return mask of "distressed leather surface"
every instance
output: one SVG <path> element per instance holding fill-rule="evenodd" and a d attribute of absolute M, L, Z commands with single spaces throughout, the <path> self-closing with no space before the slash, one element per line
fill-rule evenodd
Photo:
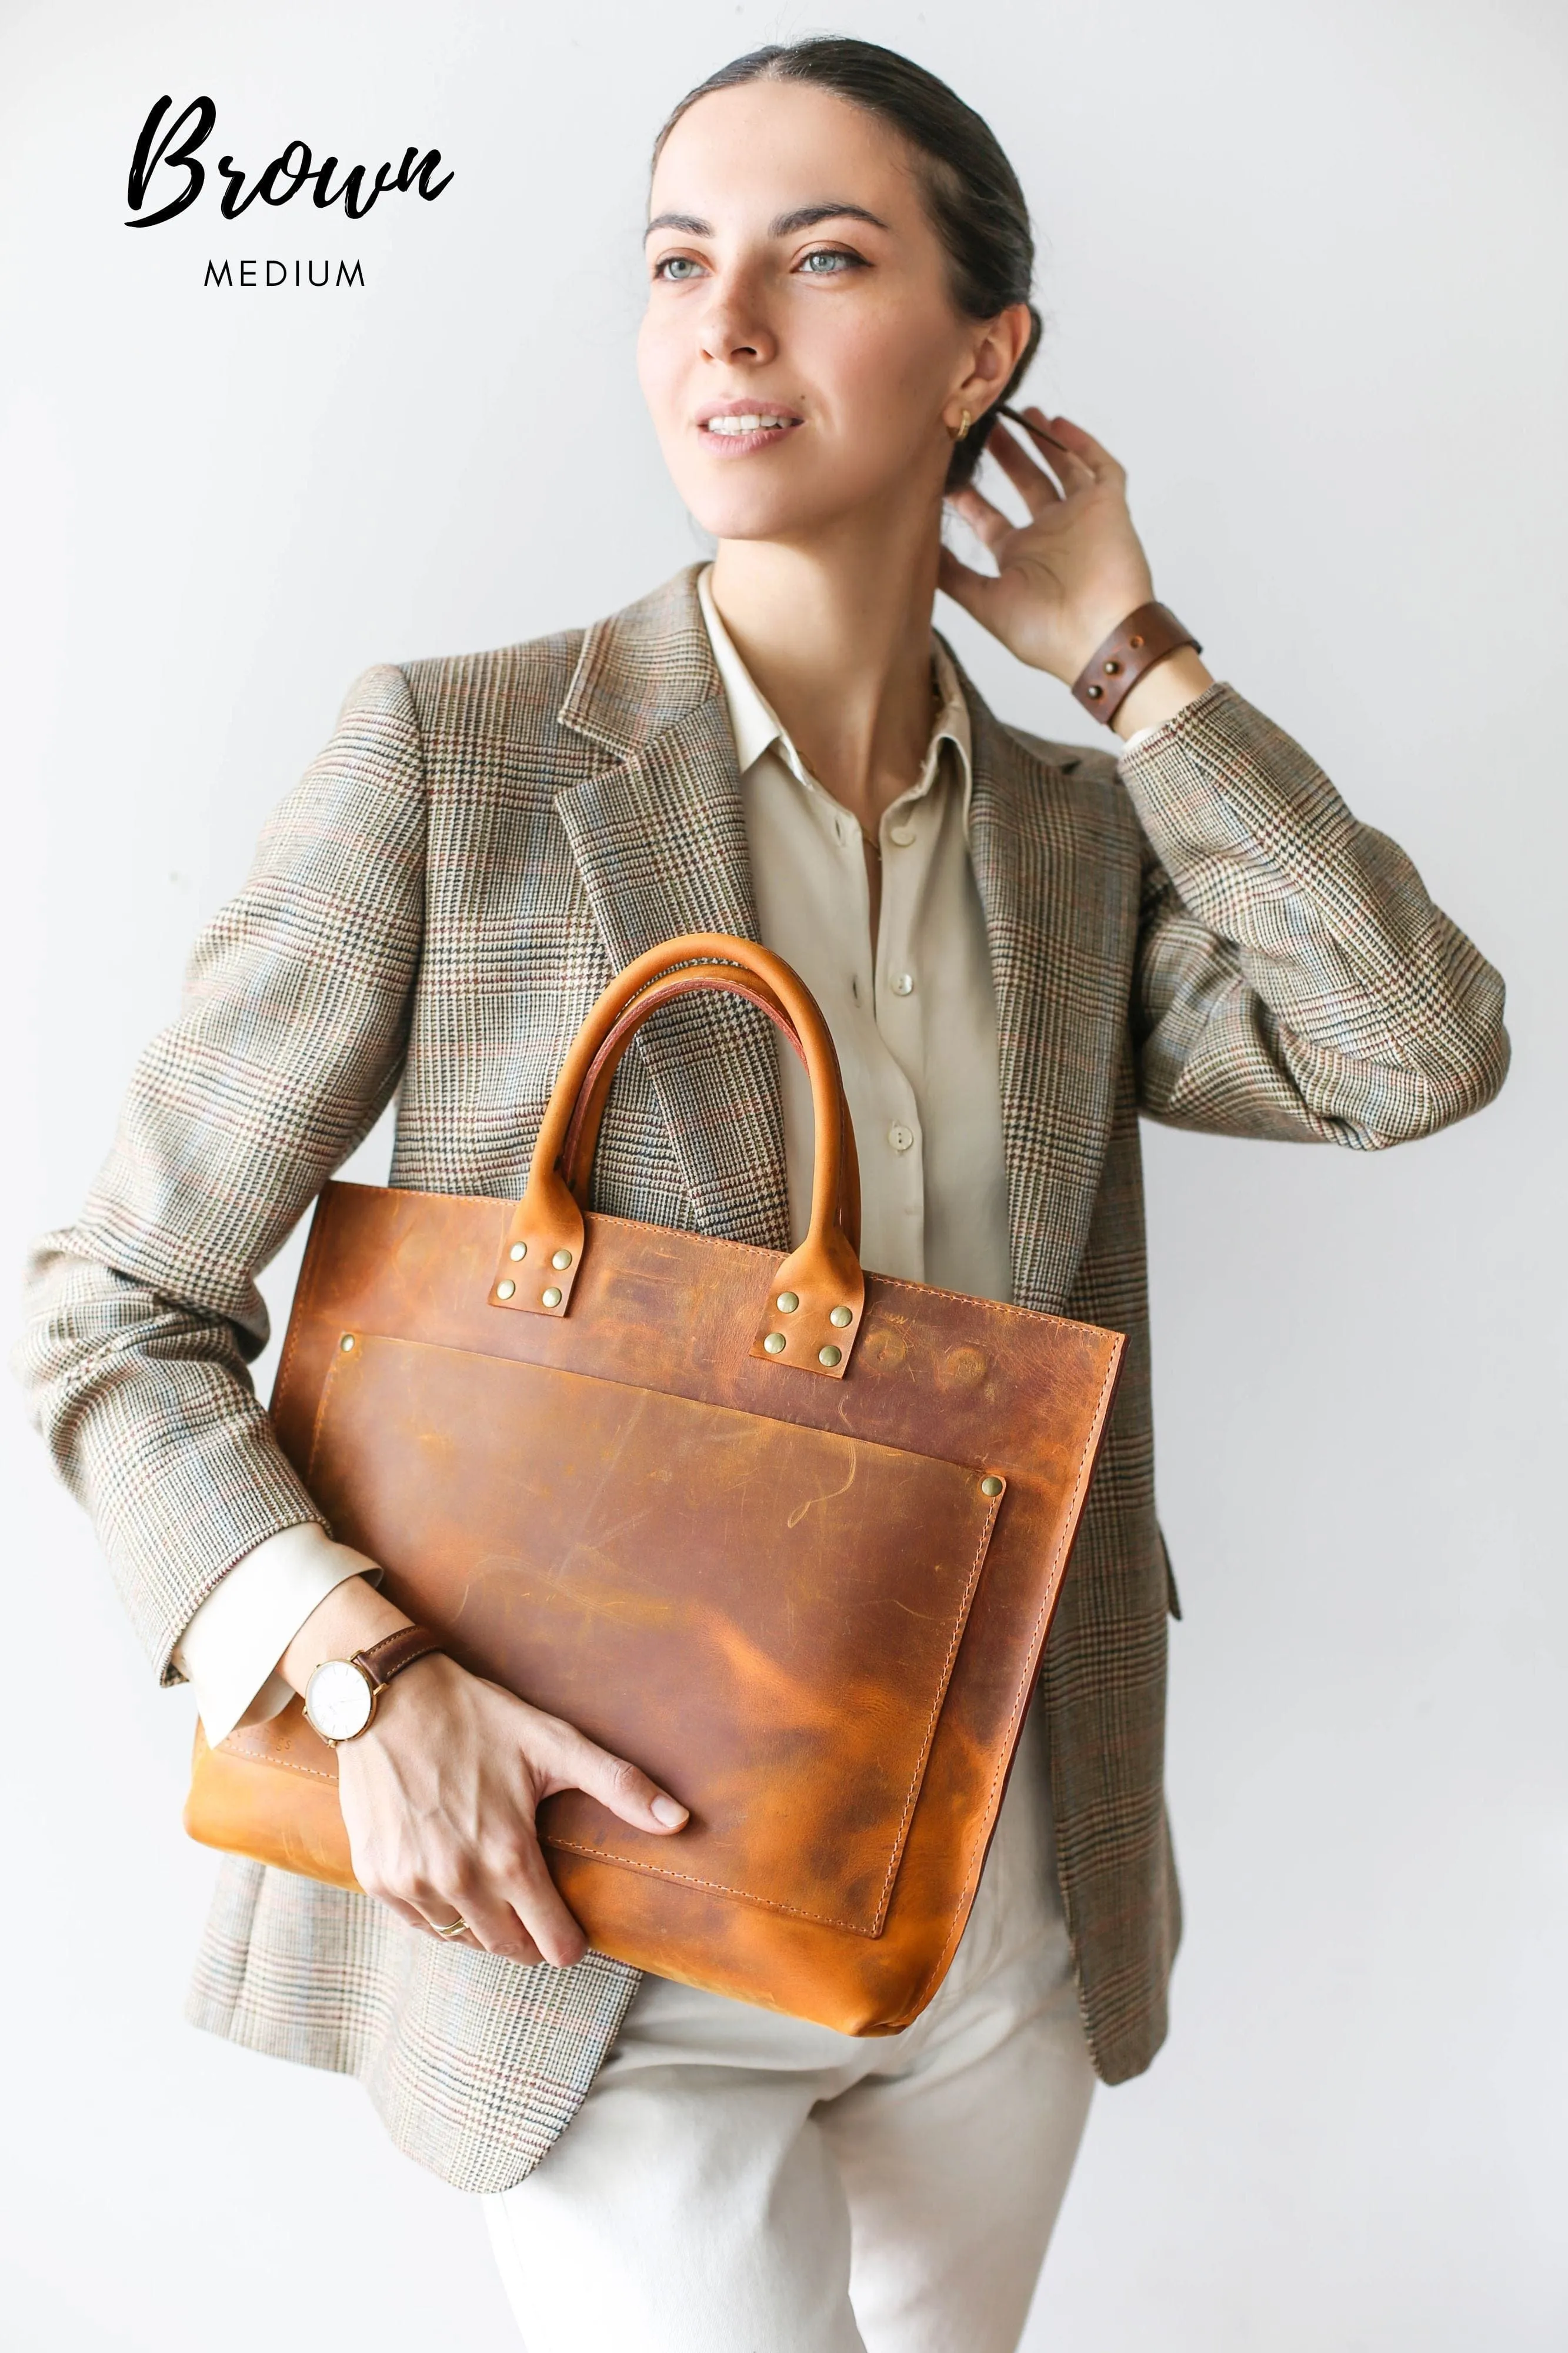
<path fill-rule="evenodd" d="M 660 1974 L 861 2034 L 897 2031 L 941 1982 L 969 1912 L 1103 1433 L 1124 1345 L 1117 1334 L 861 1271 L 852 1244 L 854 1134 L 819 1009 L 790 969 L 753 944 L 701 934 L 652 950 L 616 977 L 582 1029 L 558 1079 L 522 1203 L 329 1184 L 318 1205 L 271 1410 L 280 1443 L 340 1536 L 380 1561 L 388 1594 L 473 1669 L 634 1758 L 691 1810 L 689 1824 L 670 1839 L 638 1835 L 580 1792 L 564 1792 L 541 1810 L 541 1833 L 559 1886 L 599 1951 Z M 607 1060 L 621 1050 L 642 990 L 732 984 L 709 960 L 730 958 L 775 999 L 810 1068 L 817 1124 L 816 1196 L 807 1242 L 782 1260 L 775 1251 L 584 1211 L 567 1181 L 591 1155 Z M 343 1886 L 356 1883 L 337 1799 L 335 1756 L 293 1708 L 214 1749 L 198 1741 L 185 1827 L 201 1841 Z M 826 1335 L 841 1331 L 843 1357 L 827 1380 L 761 1345 L 783 1289 L 816 1287 Z M 571 1251 L 551 1313 L 518 1313 L 510 1271 Z M 853 1271 L 854 1324 L 826 1320 L 839 1256 Z"/>
<path fill-rule="evenodd" d="M 592 1215 L 569 1318 L 498 1315 L 488 1295 L 510 1205 L 334 1183 L 321 1195 L 273 1406 L 279 1436 L 343 1536 L 384 1561 L 388 1592 L 465 1659 L 663 1777 L 699 1817 L 692 1832 L 646 1843 L 576 1794 L 552 1800 L 542 1818 L 555 1877 L 596 1947 L 644 1968 L 862 2034 L 895 2031 L 935 1992 L 967 1916 L 1114 1388 L 1121 1341 L 1096 1328 L 870 1275 L 858 1350 L 842 1383 L 791 1379 L 750 1351 L 778 1260 L 768 1250 Z M 341 1884 L 354 1884 L 335 1795 L 335 1758 L 290 1710 L 197 1757 L 186 1823 L 195 1838 Z M 989 1473 L 1005 1481 L 952 1666 L 945 1655 L 990 1508 L 977 1483 Z M 942 1701 L 907 1823 L 900 1815 L 937 1699 Z M 678 1881 L 686 1856 L 725 1859 Z"/>
<path fill-rule="evenodd" d="M 369 1336 L 333 1365 L 317 1428 L 311 1484 L 334 1524 L 374 1557 L 399 1560 L 398 1601 L 439 1626 L 454 1655 L 637 1761 L 692 1810 L 692 1823 L 674 1841 L 636 1832 L 579 1791 L 551 1799 L 542 1822 L 548 1843 L 870 1935 L 880 1929 L 942 1698 L 997 1510 L 973 1472 L 899 1449 L 575 1373 Z"/>

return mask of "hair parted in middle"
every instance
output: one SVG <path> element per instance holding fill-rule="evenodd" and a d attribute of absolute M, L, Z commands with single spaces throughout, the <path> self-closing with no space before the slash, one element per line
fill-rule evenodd
<path fill-rule="evenodd" d="M 1021 301 L 1028 306 L 1033 327 L 1024 353 L 998 400 L 953 447 L 945 485 L 950 493 L 971 481 L 995 419 L 1012 398 L 1034 358 L 1041 332 L 1041 318 L 1032 301 L 1035 251 L 1027 206 L 1016 175 L 989 125 L 935 75 L 891 49 L 847 37 L 824 36 L 755 49 L 724 66 L 681 99 L 663 125 L 652 153 L 655 164 L 674 126 L 697 100 L 720 90 L 764 80 L 805 82 L 819 87 L 877 116 L 898 133 L 911 151 L 928 214 L 947 255 L 953 301 L 964 315 L 984 321 Z"/>

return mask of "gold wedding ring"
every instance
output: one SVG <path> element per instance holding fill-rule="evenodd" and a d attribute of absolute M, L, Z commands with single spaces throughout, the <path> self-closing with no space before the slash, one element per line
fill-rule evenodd
<path fill-rule="evenodd" d="M 460 1915 L 452 1923 L 443 1926 L 430 1923 L 434 1934 L 446 1940 L 450 1940 L 465 1933 L 468 1925 Z"/>

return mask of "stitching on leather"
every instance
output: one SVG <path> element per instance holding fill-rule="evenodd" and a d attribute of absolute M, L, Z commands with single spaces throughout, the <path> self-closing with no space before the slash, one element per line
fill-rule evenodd
<path fill-rule="evenodd" d="M 998 1497 L 986 1515 L 980 1545 L 952 1641 L 921 1752 L 910 1784 L 873 1927 L 868 1931 L 856 1923 L 754 1894 L 749 1891 L 559 1838 L 546 1837 L 543 1843 L 562 1851 L 754 1903 L 773 1910 L 861 1935 L 879 1936 L 884 1925 L 892 1883 L 901 1861 L 908 1820 L 915 1803 L 951 1678 L 952 1665 L 964 1631 L 975 1586 L 1003 1497 Z M 1094 1440 L 1102 1424 L 1107 1398 L 1118 1363 L 1113 1356 L 1103 1379 L 1093 1419 L 1081 1453 L 1068 1514 L 1069 1533 L 1076 1533 L 1078 1503 L 1085 1483 Z M 1100 1337 L 1102 1328 L 995 1302 L 970 1299 L 968 1304 L 1006 1317 L 1047 1321 Z M 1047 1592 L 1031 1628 L 1029 1651 L 1033 1660 L 1036 1636 L 1054 1605 L 1059 1582 L 1058 1567 L 1068 1538 L 1065 1535 L 1054 1554 Z M 313 1468 L 328 1398 L 342 1357 L 335 1352 L 324 1378 L 317 1409 L 306 1476 L 308 1482 Z M 721 1237 L 695 1234 L 689 1236 L 754 1258 L 777 1259 L 776 1250 Z M 921 1985 L 914 2015 L 923 2004 L 926 1990 L 947 1967 L 963 1932 L 961 1927 L 943 1948 Z M 1007 1755 L 1011 1757 L 1011 1736 L 1035 1677 L 1032 1669 L 1018 1687 L 1007 1725 Z M 658 1235 L 685 1231 L 647 1220 L 609 1218 L 608 1222 Z M 891 1289 L 924 1291 L 931 1287 L 875 1274 L 873 1279 Z M 279 1767 L 323 1779 L 334 1778 L 310 1767 L 265 1758 Z M 987 1792 L 988 1808 L 1002 1778 L 1004 1767 L 999 1762 Z M 978 1872 L 963 1891 L 971 1898 L 978 1881 Z M 412 1343 L 440 1346 L 450 1344 Z"/>
<path fill-rule="evenodd" d="M 1108 1395 L 1119 1361 L 1113 1357 L 1102 1383 L 1094 1418 L 1080 1459 L 1078 1475 L 1069 1503 L 1068 1535 L 1077 1533 L 1076 1505 L 1084 1487 L 1096 1436 L 1102 1425 Z M 929 1997 L 928 1990 L 947 1968 L 970 1916 L 966 1907 L 963 1924 L 949 1939 L 921 1986 L 910 2015 L 917 2015 Z M 1053 1607 L 1059 1584 L 1058 1565 L 1068 1536 L 1065 1535 L 1057 1546 L 1047 1592 L 1031 1629 L 1028 1655 L 1034 1662 L 1036 1636 Z M 1034 1663 L 1017 1690 L 1007 1725 L 1006 1757 L 1011 1758 L 1014 1728 L 1022 1715 L 1026 1696 L 1037 1680 Z M 999 1761 L 987 1793 L 988 1809 L 1003 1776 L 1004 1765 Z M 978 1869 L 963 1892 L 971 1901 L 979 1878 Z"/>
<path fill-rule="evenodd" d="M 289 1771 L 336 1784 L 337 1775 L 289 1758 L 229 1748 L 226 1742 L 219 1744 L 219 1748 L 212 1754 L 226 1753 L 248 1764 L 262 1764 L 275 1769 Z"/>
<path fill-rule="evenodd" d="M 882 1933 L 892 1884 L 901 1862 L 908 1825 L 921 1785 L 936 1726 L 946 1696 L 953 1662 L 964 1632 L 973 1599 L 1002 1498 L 993 1500 L 984 1517 L 980 1538 L 937 1684 L 935 1697 L 908 1787 L 871 1926 L 783 1902 L 744 1888 L 698 1877 L 609 1851 L 547 1834 L 543 1842 L 556 1848 L 758 1904 L 768 1908 L 872 1937 Z"/>
<path fill-rule="evenodd" d="M 789 1251 L 740 1242 L 730 1238 L 595 1211 L 587 1214 L 591 1219 L 654 1234 L 672 1234 L 776 1262 Z M 1100 1338 L 1105 1329 L 1044 1311 L 1023 1308 L 1008 1303 L 976 1298 L 962 1294 L 967 1306 L 980 1309 L 983 1313 L 1015 1319 L 1046 1322 Z M 862 1271 L 881 1287 L 928 1293 L 934 1287 L 885 1275 L 863 1265 Z"/>
<path fill-rule="evenodd" d="M 966 1628 L 972 1602 L 1002 1498 L 994 1498 L 983 1522 L 980 1539 L 939 1679 L 935 1698 L 910 1785 L 884 1880 L 876 1916 L 879 1934 L 885 1922 L 892 1884 L 902 1860 L 908 1825 L 923 1780 L 937 1723 L 947 1694 L 953 1662 Z"/>
<path fill-rule="evenodd" d="M 865 1936 L 879 1936 L 884 1926 L 892 1885 L 901 1863 L 908 1826 L 923 1780 L 937 1723 L 945 1702 L 953 1662 L 964 1633 L 976 1587 L 1004 1496 L 990 1500 L 981 1524 L 980 1535 L 964 1591 L 956 1609 L 948 1649 L 938 1678 L 933 1704 L 910 1780 L 871 1926 L 795 1905 L 736 1886 L 681 1873 L 608 1850 L 548 1835 L 541 1842 L 558 1849 L 757 1904 L 766 1908 Z M 306 1476 L 311 1473 L 333 1383 L 342 1360 L 341 1350 L 332 1357 L 322 1383 Z M 443 1343 L 399 1339 L 394 1336 L 392 1345 L 437 1348 L 446 1353 L 466 1353 Z M 888 1448 L 888 1441 L 851 1436 L 848 1443 Z M 314 1778 L 333 1778 L 306 1767 L 282 1766 L 282 1760 L 266 1759 L 289 1769 L 314 1774 Z M 711 1410 L 746 1413 L 748 1409 L 720 1406 Z M 384 1339 L 387 1335 L 360 1335 L 362 1345 L 368 1339 Z M 731 1248 L 750 1250 L 752 1246 L 729 1243 Z M 670 1229 L 649 1225 L 646 1229 L 658 1232 Z M 1075 1486 L 1074 1498 L 1082 1483 L 1081 1463 L 1079 1486 Z M 606 1382 L 605 1386 L 625 1387 L 628 1384 Z M 603 1376 L 584 1376 L 589 1379 L 603 1380 Z M 493 1360 L 503 1363 L 519 1361 L 508 1358 Z"/>
<path fill-rule="evenodd" d="M 775 1898 L 759 1895 L 750 1890 L 681 1873 L 604 1848 L 595 1847 L 547 1833 L 541 1843 L 559 1851 L 574 1852 L 594 1860 L 756 1904 L 763 1907 L 870 1937 L 877 1936 L 877 1928 L 868 1929 L 858 1923 L 788 1904 Z"/>

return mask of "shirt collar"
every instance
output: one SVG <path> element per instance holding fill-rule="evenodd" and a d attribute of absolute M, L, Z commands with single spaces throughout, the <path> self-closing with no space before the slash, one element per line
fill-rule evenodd
<path fill-rule="evenodd" d="M 697 580 L 700 607 L 725 696 L 740 772 L 743 775 L 767 752 L 776 745 L 785 765 L 802 784 L 820 792 L 824 789 L 807 772 L 784 726 L 749 673 L 718 611 L 710 592 L 709 565 Z M 973 750 L 970 715 L 955 666 L 942 641 L 933 636 L 933 659 L 940 702 L 921 774 L 909 797 L 921 797 L 930 790 L 939 772 L 939 754 L 942 742 L 953 744 L 962 785 L 964 826 L 967 832 L 973 787 Z"/>

